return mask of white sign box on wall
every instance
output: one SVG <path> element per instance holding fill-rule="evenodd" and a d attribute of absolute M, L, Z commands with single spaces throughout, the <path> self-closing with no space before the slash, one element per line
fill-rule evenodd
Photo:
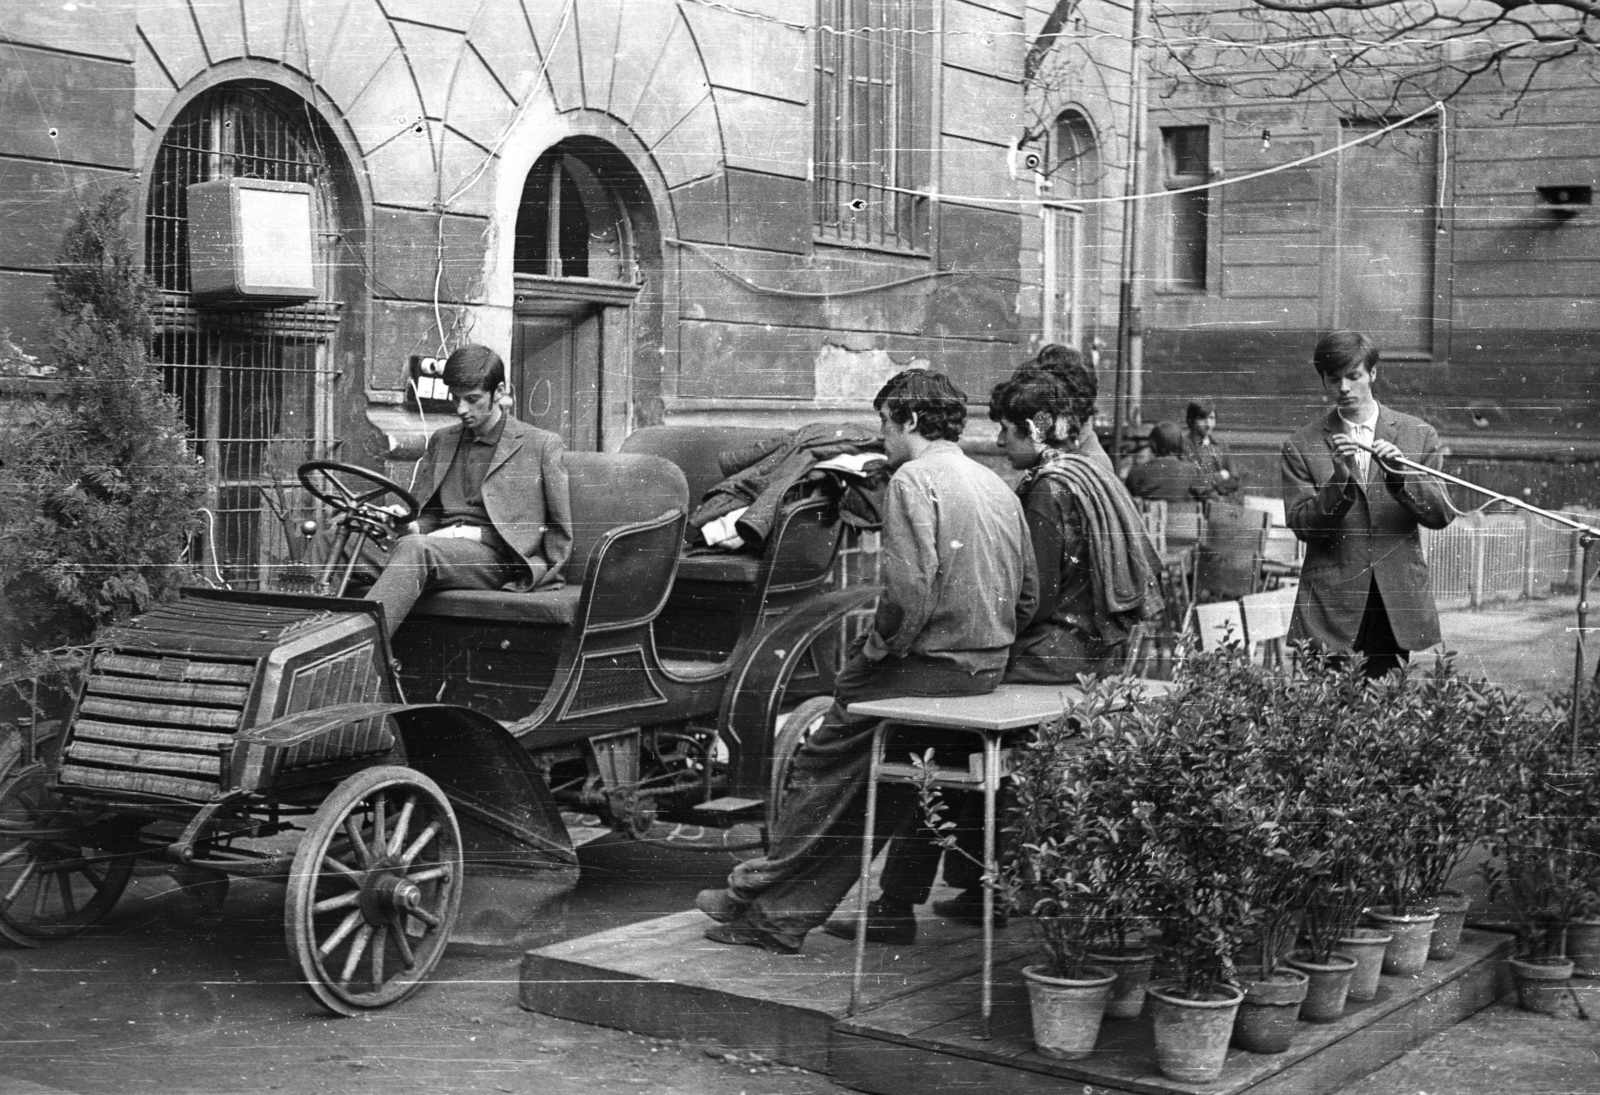
<path fill-rule="evenodd" d="M 315 267 L 313 192 L 308 184 L 233 178 L 191 185 L 187 188 L 191 293 L 196 300 L 306 300 L 319 296 Z"/>

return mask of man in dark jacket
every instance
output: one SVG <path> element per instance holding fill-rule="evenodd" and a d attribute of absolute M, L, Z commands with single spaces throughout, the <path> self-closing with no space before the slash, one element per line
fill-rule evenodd
<path fill-rule="evenodd" d="M 1208 483 L 1194 462 L 1183 458 L 1184 436 L 1176 422 L 1164 421 L 1152 427 L 1150 435 L 1152 459 L 1130 469 L 1126 483 L 1129 493 L 1136 498 L 1173 502 L 1197 502 L 1212 494 Z"/>
<path fill-rule="evenodd" d="M 1290 640 L 1307 640 L 1329 652 L 1364 654 L 1368 676 L 1379 676 L 1406 662 L 1410 652 L 1441 642 L 1438 617 L 1421 548 L 1419 527 L 1444 528 L 1454 514 L 1440 481 L 1392 462 L 1398 455 L 1437 469 L 1443 460 L 1437 432 L 1424 421 L 1380 406 L 1372 391 L 1381 354 L 1366 336 L 1355 332 L 1336 331 L 1320 337 L 1312 361 L 1336 407 L 1298 430 L 1283 447 L 1281 461 L 1287 524 L 1307 546 L 1291 625 Z"/>
<path fill-rule="evenodd" d="M 415 494 L 422 508 L 415 526 L 388 545 L 365 544 L 355 573 L 377 578 L 366 596 L 383 602 L 388 633 L 393 635 L 424 591 L 436 589 L 530 589 L 558 586 L 572 546 L 572 527 L 567 473 L 560 458 L 564 448 L 559 436 L 513 419 L 500 404 L 506 391 L 504 362 L 496 352 L 481 345 L 459 347 L 447 358 L 443 375 L 456 408 L 458 423 L 433 433 L 417 470 Z"/>
<path fill-rule="evenodd" d="M 1187 432 L 1183 435 L 1182 454 L 1198 471 L 1208 488 L 1208 494 L 1225 496 L 1237 493 L 1244 486 L 1242 476 L 1234 469 L 1229 449 L 1225 442 L 1213 435 L 1217 418 L 1215 408 L 1211 403 L 1197 400 L 1190 403 L 1186 412 Z"/>

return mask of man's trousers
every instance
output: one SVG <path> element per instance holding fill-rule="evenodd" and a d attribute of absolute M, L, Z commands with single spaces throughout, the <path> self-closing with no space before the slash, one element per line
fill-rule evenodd
<path fill-rule="evenodd" d="M 756 927 L 799 937 L 823 923 L 858 878 L 871 745 L 878 720 L 846 715 L 849 703 L 902 696 L 982 695 L 994 690 L 1001 680 L 1001 668 L 972 674 L 944 661 L 920 657 L 890 658 L 874 663 L 856 653 L 837 678 L 833 707 L 792 761 L 790 786 L 781 802 L 765 855 L 739 864 L 730 875 L 728 890 L 735 902 L 748 906 L 745 918 Z M 908 785 L 885 785 L 878 796 L 878 843 L 898 832 L 908 832 L 918 824 L 916 789 Z M 936 857 L 938 849 L 924 840 L 919 843 Z"/>

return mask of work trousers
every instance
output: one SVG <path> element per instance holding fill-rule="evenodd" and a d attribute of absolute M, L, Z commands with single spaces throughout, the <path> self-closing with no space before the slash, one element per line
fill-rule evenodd
<path fill-rule="evenodd" d="M 765 855 L 737 865 L 729 877 L 729 896 L 748 907 L 745 918 L 758 927 L 798 937 L 822 924 L 858 878 L 871 745 L 877 720 L 846 715 L 849 703 L 894 697 L 980 695 L 993 691 L 1001 679 L 1001 669 L 971 673 L 943 661 L 919 657 L 889 658 L 875 663 L 856 653 L 837 678 L 833 707 L 792 761 L 790 785 L 781 802 Z M 880 789 L 876 830 L 879 843 L 898 832 L 908 832 L 918 825 L 916 788 L 888 783 Z M 937 849 L 925 839 L 917 843 L 937 858 Z"/>

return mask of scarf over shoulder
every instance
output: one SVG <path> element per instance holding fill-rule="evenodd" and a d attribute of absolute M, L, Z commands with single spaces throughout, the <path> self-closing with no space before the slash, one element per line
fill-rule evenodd
<path fill-rule="evenodd" d="M 1163 566 L 1133 500 L 1116 477 L 1085 456 L 1048 448 L 1040 461 L 1024 478 L 1023 487 L 1044 476 L 1063 484 L 1078 503 L 1083 517 L 1085 534 L 1093 545 L 1091 576 L 1098 618 L 1114 623 L 1123 634 L 1101 636 L 1108 642 L 1121 641 L 1134 624 L 1159 618 L 1166 611 L 1162 585 Z"/>

